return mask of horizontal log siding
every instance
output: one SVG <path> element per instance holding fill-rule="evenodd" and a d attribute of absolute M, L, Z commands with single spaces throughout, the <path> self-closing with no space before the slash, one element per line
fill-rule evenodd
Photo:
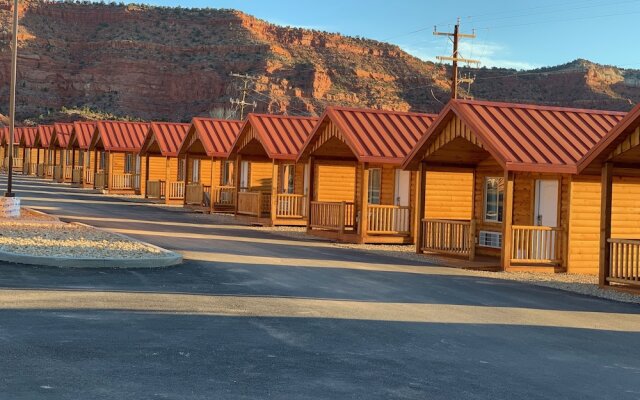
<path fill-rule="evenodd" d="M 314 199 L 318 201 L 333 202 L 346 201 L 351 202 L 355 202 L 356 172 L 355 163 L 347 161 L 343 162 L 327 162 L 319 161 L 315 164 L 314 183 L 315 190 Z"/>
<path fill-rule="evenodd" d="M 262 191 L 271 193 L 271 187 L 273 172 L 273 165 L 272 161 L 266 161 L 262 162 L 258 161 L 251 161 L 250 164 L 249 180 L 249 184 L 250 190 L 255 191 Z"/>
<path fill-rule="evenodd" d="M 569 234 L 569 249 L 568 272 L 574 273 L 597 274 L 599 266 L 600 214 L 600 197 L 601 189 L 599 176 L 583 177 L 573 177 L 571 184 L 571 202 Z M 640 238 L 640 177 L 614 177 L 612 209 L 612 238 L 634 239 Z"/>
<path fill-rule="evenodd" d="M 450 172 L 428 171 L 426 179 L 425 208 L 425 214 L 423 218 L 454 220 L 458 219 L 467 220 L 471 219 L 472 214 L 473 192 L 473 172 Z M 412 187 L 415 187 L 415 177 L 412 180 Z"/>

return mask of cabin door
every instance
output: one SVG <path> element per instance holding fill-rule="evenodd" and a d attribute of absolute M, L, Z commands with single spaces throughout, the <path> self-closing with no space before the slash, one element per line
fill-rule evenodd
<path fill-rule="evenodd" d="M 410 171 L 404 171 L 396 168 L 395 173 L 395 205 L 400 206 L 409 206 L 410 188 Z"/>
<path fill-rule="evenodd" d="M 559 182 L 558 180 L 536 180 L 535 185 L 535 197 L 534 220 L 534 225 L 539 226 L 558 227 L 558 216 Z"/>
<path fill-rule="evenodd" d="M 395 192 L 394 201 L 396 206 L 406 207 L 410 205 L 410 182 L 411 172 L 397 169 L 395 171 Z M 410 224 L 410 212 L 405 209 L 396 209 L 392 212 L 396 214 L 393 216 L 394 230 L 399 231 L 405 231 L 409 230 Z"/>

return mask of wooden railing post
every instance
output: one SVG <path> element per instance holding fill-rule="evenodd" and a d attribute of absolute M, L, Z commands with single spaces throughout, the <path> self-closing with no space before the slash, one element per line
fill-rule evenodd
<path fill-rule="evenodd" d="M 476 240 L 476 223 L 475 219 L 470 220 L 469 235 L 468 237 L 469 239 L 468 247 L 469 245 L 469 258 L 470 262 L 475 260 Z"/>
<path fill-rule="evenodd" d="M 514 173 L 510 171 L 505 171 L 504 178 L 503 214 L 503 232 L 501 265 L 503 270 L 509 269 L 512 253 L 512 229 L 513 213 L 514 191 Z"/>
<path fill-rule="evenodd" d="M 613 168 L 613 163 L 608 162 L 603 165 L 601 173 L 601 209 L 599 263 L 599 286 L 603 287 L 609 285 L 608 276 L 609 278 L 611 267 L 611 255 L 610 246 L 608 242 L 611 236 L 612 204 Z"/>
<path fill-rule="evenodd" d="M 346 203 L 344 200 L 340 205 L 339 213 L 338 217 L 339 227 L 339 238 L 343 238 L 342 237 L 345 231 L 345 217 Z"/>

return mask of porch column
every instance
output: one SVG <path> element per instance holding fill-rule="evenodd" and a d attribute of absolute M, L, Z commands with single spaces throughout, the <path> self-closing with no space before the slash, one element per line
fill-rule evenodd
<path fill-rule="evenodd" d="M 368 222 L 368 191 L 369 169 L 369 163 L 362 163 L 362 168 L 360 188 L 360 197 L 356 203 L 358 207 L 359 211 L 358 231 L 359 241 L 363 242 L 367 232 Z"/>
<path fill-rule="evenodd" d="M 502 268 L 505 271 L 510 267 L 510 263 L 512 251 L 511 244 L 513 213 L 514 183 L 514 173 L 509 171 L 505 171 L 504 178 L 503 218 Z"/>
<path fill-rule="evenodd" d="M 210 214 L 214 212 L 214 201 L 216 190 L 220 185 L 220 173 L 218 174 L 218 178 L 216 181 L 215 170 L 215 164 L 216 162 L 212 156 L 209 161 L 211 166 L 210 171 L 210 197 L 209 195 L 210 208 L 209 210 Z M 221 172 L 221 164 L 219 170 Z"/>
<path fill-rule="evenodd" d="M 189 167 L 190 166 L 189 159 L 190 161 L 188 154 L 185 154 L 184 161 L 184 169 L 183 167 L 184 175 L 184 195 L 182 199 L 183 206 L 187 204 L 186 197 L 187 189 L 187 185 L 192 182 L 189 181 L 191 181 L 190 177 L 193 176 L 193 164 L 191 164 L 191 175 L 188 173 L 190 172 Z"/>
<path fill-rule="evenodd" d="M 272 166 L 272 174 L 271 197 L 271 207 L 270 214 L 272 222 L 276 219 L 277 214 L 278 190 L 279 166 L 279 162 L 273 159 Z"/>
<path fill-rule="evenodd" d="M 93 155 L 94 155 L 93 160 L 94 167 L 93 168 L 93 187 L 95 190 L 96 186 L 96 178 L 98 163 L 98 159 L 97 150 L 94 150 Z M 92 152 L 90 151 L 89 151 L 90 153 Z"/>
<path fill-rule="evenodd" d="M 110 151 L 106 154 L 108 166 L 108 173 L 106 177 L 107 181 L 107 188 L 108 192 L 111 192 L 112 184 L 113 168 L 112 155 Z"/>
<path fill-rule="evenodd" d="M 420 255 L 423 251 L 422 250 L 423 237 L 424 233 L 423 231 L 422 220 L 425 214 L 426 192 L 426 166 L 424 161 L 419 164 L 419 169 L 416 180 L 416 198 L 414 203 L 416 208 L 414 218 L 414 238 L 416 246 L 416 253 Z"/>
<path fill-rule="evenodd" d="M 241 185 L 240 187 L 242 173 L 241 169 L 242 165 L 242 156 L 238 153 L 235 160 L 234 176 L 235 190 L 234 209 L 234 213 L 237 217 L 238 213 L 238 201 Z"/>
<path fill-rule="evenodd" d="M 613 165 L 613 162 L 608 162 L 603 165 L 601 175 L 601 210 L 600 233 L 599 266 L 599 286 L 603 287 L 609 285 L 608 278 L 610 274 L 611 259 L 610 248 L 608 240 L 611 236 L 612 206 Z"/>
<path fill-rule="evenodd" d="M 311 205 L 314 198 L 315 188 L 315 158 L 312 156 L 309 157 L 308 165 L 309 171 L 308 190 L 306 202 L 307 218 L 307 231 L 311 231 L 311 224 L 312 216 L 311 214 L 312 210 Z"/>
<path fill-rule="evenodd" d="M 145 158 L 145 164 L 144 183 L 144 191 L 143 195 L 146 199 L 147 197 L 147 183 L 149 179 L 149 165 L 150 163 L 149 158 L 149 154 L 147 154 Z M 141 184 L 142 186 L 142 181 Z"/>

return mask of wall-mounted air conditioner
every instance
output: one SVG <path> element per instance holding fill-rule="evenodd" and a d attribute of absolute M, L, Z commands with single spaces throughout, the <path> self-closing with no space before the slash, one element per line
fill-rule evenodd
<path fill-rule="evenodd" d="M 502 232 L 484 231 L 480 231 L 478 237 L 478 241 L 479 239 L 478 245 L 483 247 L 496 248 L 500 249 L 502 246 Z"/>

